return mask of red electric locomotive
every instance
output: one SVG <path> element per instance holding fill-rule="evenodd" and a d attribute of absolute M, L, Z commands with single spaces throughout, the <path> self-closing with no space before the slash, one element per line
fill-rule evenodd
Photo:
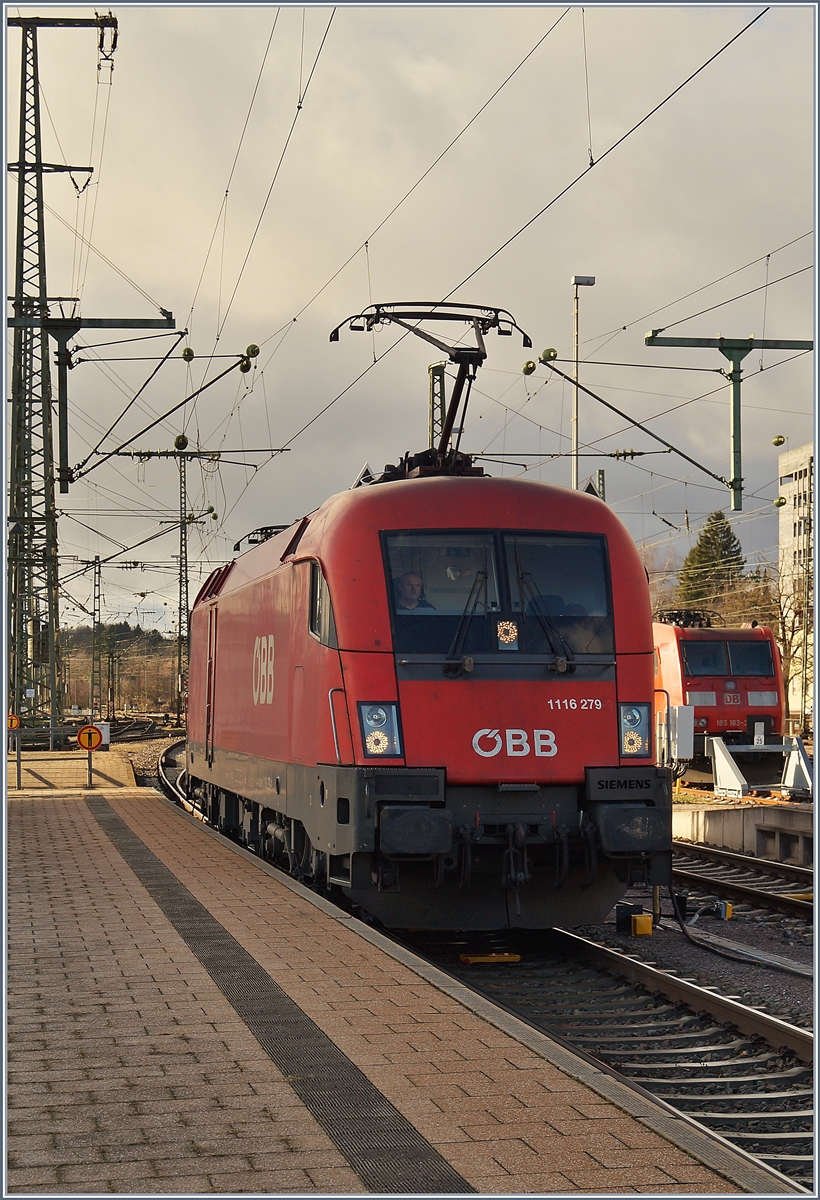
<path fill-rule="evenodd" d="M 704 738 L 716 736 L 731 744 L 752 744 L 756 733 L 779 741 L 784 731 L 784 689 L 779 650 L 771 629 L 759 625 L 729 628 L 712 627 L 706 614 L 684 610 L 658 614 L 662 619 L 654 623 L 656 707 L 665 712 L 667 694 L 672 705 L 694 706 L 695 756 L 704 757 Z"/>
<path fill-rule="evenodd" d="M 671 879 L 671 771 L 655 765 L 653 745 L 653 649 L 647 580 L 634 543 L 608 506 L 591 496 L 540 483 L 487 477 L 463 454 L 447 449 L 407 458 L 377 481 L 331 497 L 318 510 L 213 572 L 192 608 L 187 766 L 191 799 L 211 823 L 311 885 L 339 892 L 389 927 L 470 930 L 579 924 L 602 920 L 634 878 L 667 885 Z"/>

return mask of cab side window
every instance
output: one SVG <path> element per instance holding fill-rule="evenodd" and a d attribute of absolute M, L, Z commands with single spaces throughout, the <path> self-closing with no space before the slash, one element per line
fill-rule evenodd
<path fill-rule="evenodd" d="M 322 644 L 335 649 L 338 647 L 335 623 L 329 589 L 318 562 L 310 562 L 310 589 L 309 628 L 312 635 Z"/>

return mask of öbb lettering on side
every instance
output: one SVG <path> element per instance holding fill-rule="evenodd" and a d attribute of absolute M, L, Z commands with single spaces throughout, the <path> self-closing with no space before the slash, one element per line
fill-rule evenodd
<path fill-rule="evenodd" d="M 273 634 L 256 636 L 254 646 L 252 672 L 252 689 L 254 705 L 263 704 L 272 704 L 274 691 L 274 639 Z"/>

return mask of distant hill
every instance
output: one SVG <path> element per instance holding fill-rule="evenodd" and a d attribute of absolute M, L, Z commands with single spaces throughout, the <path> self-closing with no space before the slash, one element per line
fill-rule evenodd
<path fill-rule="evenodd" d="M 139 625 L 131 626 L 126 622 L 117 622 L 101 626 L 101 677 L 103 710 L 107 707 L 109 694 L 112 690 L 116 710 L 136 708 L 142 711 L 163 711 L 172 709 L 176 702 L 177 646 L 175 636 L 164 636 L 156 630 L 143 630 Z M 92 626 L 79 626 L 61 630 L 61 641 L 64 678 L 66 682 L 65 708 L 76 705 L 82 709 L 90 707 L 92 651 Z"/>

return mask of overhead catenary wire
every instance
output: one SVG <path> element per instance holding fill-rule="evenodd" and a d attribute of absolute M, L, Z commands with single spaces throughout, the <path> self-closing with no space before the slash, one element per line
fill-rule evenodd
<path fill-rule="evenodd" d="M 705 284 L 650 312 L 632 320 L 623 325 L 586 339 L 581 344 L 587 344 L 605 338 L 609 339 L 637 324 L 640 324 L 661 312 L 728 279 L 786 249 L 812 235 L 814 231 L 810 230 L 805 233 L 794 238 L 773 250 L 752 260 L 741 267 L 735 269 Z M 597 353 L 602 347 L 591 353 Z"/>
<path fill-rule="evenodd" d="M 263 375 L 260 371 L 258 377 L 263 379 L 263 387 L 264 385 L 264 379 Z M 269 440 L 271 441 L 267 444 L 273 444 L 273 440 Z M 288 324 L 288 331 L 290 327 L 291 329 L 291 325 Z M 296 435 L 299 436 L 299 434 Z"/>
<path fill-rule="evenodd" d="M 345 395 L 387 355 L 402 341 L 409 336 L 409 331 L 406 331 L 373 362 L 369 363 L 345 388 L 332 399 L 287 440 L 283 444 L 283 449 L 289 448 L 295 440 L 318 420 L 339 400 Z M 239 494 L 233 504 L 224 515 L 223 520 L 227 518 L 235 509 L 248 485 L 246 485 Z M 260 464 L 261 467 L 267 464 Z"/>
<path fill-rule="evenodd" d="M 77 237 L 86 247 L 90 253 L 92 252 L 98 257 L 163 315 L 170 315 L 166 309 L 139 284 L 97 247 L 81 234 L 77 233 Z M 63 216 L 47 203 L 44 202 L 44 208 L 70 231 L 74 232 L 73 227 Z"/>
<path fill-rule="evenodd" d="M 638 122 L 611 146 L 604 153 L 598 161 L 599 162 L 608 155 L 621 144 L 633 133 L 651 117 L 656 112 L 661 108 L 688 84 L 693 79 L 699 74 L 712 62 L 730 46 L 758 20 L 770 10 L 765 9 L 749 22 L 748 22 L 746 26 L 737 33 L 707 60 L 695 71 L 688 76 L 685 80 L 666 97 L 658 104 Z M 505 248 L 512 241 L 522 232 L 532 224 L 534 220 L 535 220 L 545 212 L 558 199 L 568 191 L 570 187 L 571 187 L 587 174 L 591 168 L 588 167 L 583 173 L 574 180 L 557 196 L 545 206 L 524 226 L 515 234 L 510 238 L 500 247 L 491 255 L 477 268 L 459 284 L 448 293 L 444 298 L 443 302 L 450 296 L 460 287 L 476 274 L 482 267 L 487 265 L 487 263 Z M 390 347 L 387 351 L 376 359 L 373 363 L 369 364 L 368 368 L 358 376 L 356 378 L 351 384 L 335 397 L 316 414 L 303 426 L 293 436 L 293 441 L 303 433 L 331 407 L 349 391 L 351 387 L 355 386 L 367 371 L 373 366 L 374 366 L 376 361 L 380 361 L 385 355 L 385 354 L 390 352 L 394 347 Z M 346 262 L 339 270 L 340 272 L 346 266 L 348 262 L 352 260 L 355 255 L 362 247 L 360 246 L 356 252 L 352 255 L 350 257 Z M 715 478 L 722 482 L 722 478 L 716 475 Z M 397 345 L 399 341 L 404 340 L 401 337 L 393 346 Z M 238 503 L 239 497 L 238 497 L 233 507 Z M 323 287 L 316 295 L 320 294 L 320 292 L 325 289 Z M 308 303 L 309 304 L 313 302 L 314 296 Z M 333 281 L 331 280 L 337 276 L 334 275 L 328 283 Z M 285 444 L 289 446 L 290 442 L 287 442 Z M 427 170 L 429 174 L 429 170 L 433 168 L 432 167 Z M 393 214 L 392 213 L 387 215 L 388 217 Z M 298 318 L 294 317 L 293 320 L 294 321 Z M 710 471 L 706 473 L 712 474 Z M 370 237 L 374 236 L 371 233 Z M 326 283 L 325 287 L 329 285 Z M 300 312 L 305 310 L 303 308 Z M 277 333 L 282 331 L 280 329 Z M 424 176 L 420 177 L 424 179 Z M 270 336 L 276 336 L 275 334 Z M 662 438 L 657 440 L 663 440 Z M 380 225 L 377 229 L 381 227 Z M 398 202 L 402 203 L 403 201 Z M 551 27 L 554 28 L 555 26 Z M 335 273 L 338 274 L 339 272 Z"/>
<path fill-rule="evenodd" d="M 111 562 L 121 554 L 128 553 L 173 531 L 178 527 L 179 522 L 169 521 L 166 527 L 147 536 L 129 546 L 125 546 L 112 554 L 100 559 L 100 566 Z M 70 573 L 63 578 L 62 583 L 65 583 L 88 572 L 91 566 L 87 566 Z"/>
<path fill-rule="evenodd" d="M 657 420 L 692 404 L 701 401 L 707 401 L 715 394 L 725 390 L 725 384 L 713 390 L 695 397 L 683 400 L 681 404 L 673 406 L 647 417 L 647 421 Z M 614 437 L 619 437 L 630 430 L 633 426 L 631 424 L 583 444 L 588 448 L 596 446 L 602 441 Z M 763 371 L 769 371 L 775 368 L 811 352 L 812 351 L 803 351 L 765 367 Z M 515 415 L 521 415 L 524 419 L 538 425 L 533 419 L 519 412 Z M 538 426 L 549 432 L 557 432 L 544 426 Z M 494 398 L 489 397 L 495 403 L 502 403 Z M 700 487 L 710 487 L 710 485 L 696 484 Z M 750 375 L 750 380 L 757 377 Z M 683 482 L 678 479 L 673 482 Z M 767 409 L 762 411 L 771 411 Z"/>
<path fill-rule="evenodd" d="M 236 362 L 211 380 L 197 388 L 195 392 L 173 406 L 161 416 L 139 431 L 128 438 L 116 448 L 106 453 L 93 463 L 86 466 L 82 471 L 74 473 L 79 477 L 85 476 L 125 448 L 138 438 L 158 425 L 193 399 L 219 381 L 239 366 L 243 360 L 240 356 Z"/>
<path fill-rule="evenodd" d="M 769 11 L 768 7 L 759 13 L 666 96 L 609 147 L 596 162 L 595 167 L 612 153 L 733 44 Z M 476 275 L 547 211 L 594 168 L 589 166 L 558 193 L 531 218 L 486 258 L 443 297 L 440 303 L 444 304 L 456 291 Z M 289 445 L 345 395 L 376 364 L 372 363 L 343 390 L 302 426 L 287 444 Z M 383 353 L 377 361 L 381 361 L 403 338 L 407 333 Z M 720 482 L 724 482 L 719 476 L 715 476 Z"/>
<path fill-rule="evenodd" d="M 767 6 L 703 63 L 680 84 L 611 145 L 598 159 L 595 163 L 587 167 L 515 232 L 442 298 L 442 304 L 485 267 L 533 224 L 559 200 L 615 150 L 620 146 L 732 45 L 771 9 Z"/>
<path fill-rule="evenodd" d="M 675 96 L 703 71 L 727 49 L 735 42 L 768 12 L 768 8 L 764 8 L 760 13 L 749 22 L 739 31 L 726 42 L 693 72 L 680 84 L 666 96 L 633 126 L 610 146 L 600 157 L 595 165 L 596 166 L 621 145 L 634 133 L 643 125 L 667 103 Z M 582 179 L 594 168 L 588 166 L 586 169 L 559 192 L 532 217 L 518 230 L 500 246 L 488 256 L 481 263 L 453 288 L 442 298 L 442 304 L 461 287 L 475 276 L 481 270 L 495 258 L 519 236 L 544 214 L 554 204 Z M 374 364 L 370 364 L 365 371 L 361 372 L 346 389 L 336 396 L 308 421 L 293 437 L 286 445 L 290 444 L 303 433 L 330 408 L 357 383 L 370 369 Z M 385 351 L 383 355 L 379 355 L 379 361 L 404 339 L 400 338 L 394 344 L 394 346 Z M 713 477 L 723 482 L 717 474 Z"/>
<path fill-rule="evenodd" d="M 253 91 L 228 177 L 222 202 L 216 220 L 200 275 L 195 289 L 186 324 L 190 325 L 194 310 L 210 256 L 222 217 L 223 209 L 226 205 L 229 192 L 258 92 L 260 84 L 280 15 L 281 8 L 277 8 Z"/>
<path fill-rule="evenodd" d="M 219 340 L 235 300 L 254 245 L 289 146 L 309 88 L 328 36 L 337 10 L 333 8 L 309 74 L 299 98 L 290 128 L 284 142 L 268 191 L 252 234 L 232 292 L 224 313 L 217 326 L 214 349 Z M 186 429 L 196 412 L 196 403 L 184 422 Z M 210 364 L 209 358 L 202 376 L 202 381 L 206 380 Z"/>
<path fill-rule="evenodd" d="M 311 83 L 337 11 L 335 6 L 332 10 L 313 63 L 296 108 L 291 125 L 282 148 L 268 191 L 252 234 L 232 292 L 219 328 L 218 334 L 223 330 L 237 293 L 277 180 L 294 131 Z"/>
<path fill-rule="evenodd" d="M 765 282 L 763 296 L 763 323 L 762 340 L 765 342 L 768 295 L 769 271 L 771 255 L 767 255 L 765 266 Z M 759 369 L 763 371 L 764 363 L 764 352 L 761 347 L 759 365 Z"/>
<path fill-rule="evenodd" d="M 672 322 L 660 329 L 653 330 L 653 334 L 659 334 L 680 324 L 692 320 L 697 317 L 713 311 L 735 301 L 769 288 L 780 282 L 790 279 L 814 268 L 812 263 L 777 279 L 769 281 L 752 289 L 695 313 Z"/>
<path fill-rule="evenodd" d="M 89 151 L 89 162 L 93 161 L 94 144 L 97 124 L 97 115 L 100 87 L 104 85 L 106 98 L 103 117 L 96 184 L 87 192 L 83 207 L 83 223 L 81 246 L 90 244 L 94 228 L 105 147 L 112 89 L 110 76 L 107 86 L 102 83 L 99 73 L 95 91 L 95 100 Z M 90 256 L 86 249 L 84 264 L 81 249 L 79 257 L 76 290 L 77 298 L 82 299 L 88 272 Z M 89 205 L 91 209 L 90 218 L 88 213 Z M 75 235 L 79 233 L 75 225 Z"/>
<path fill-rule="evenodd" d="M 187 330 L 177 331 L 176 340 L 136 392 L 130 401 L 78 466 L 77 470 L 82 469 L 99 449 L 103 442 L 111 433 L 136 402 L 139 397 L 153 380 L 179 344 L 180 340 L 187 335 Z"/>
<path fill-rule="evenodd" d="M 594 359 L 584 359 L 583 362 L 592 366 L 625 367 L 629 368 L 663 370 L 688 371 L 715 373 L 721 373 L 721 368 L 715 368 L 671 365 L 652 363 L 644 363 L 640 364 L 634 363 L 612 362 Z M 559 357 L 552 361 L 573 363 L 575 359 L 563 359 Z"/>
<path fill-rule="evenodd" d="M 590 104 L 589 81 L 588 61 L 585 20 L 585 11 L 582 5 L 581 10 L 581 15 L 583 50 L 587 116 L 588 132 L 588 146 L 589 166 L 592 167 L 596 164 L 593 153 L 593 148 L 591 124 L 591 109 Z"/>
<path fill-rule="evenodd" d="M 373 367 L 376 363 L 370 363 L 347 387 L 330 401 L 295 433 L 284 445 L 289 446 L 331 407 L 359 382 Z M 723 389 L 724 388 L 720 387 L 711 392 L 705 394 L 701 396 L 686 400 L 680 405 L 675 406 L 663 413 L 656 414 L 648 419 L 653 420 L 664 415 L 668 412 L 673 412 L 687 405 L 706 398 Z M 379 361 L 389 353 L 402 341 L 408 336 L 408 333 L 404 333 L 397 339 L 395 343 L 384 351 L 377 361 Z M 794 358 L 801 357 L 809 351 L 794 355 L 787 359 L 782 360 L 765 368 L 765 370 L 770 370 L 787 362 Z M 693 485 L 710 490 L 718 490 L 722 492 L 724 488 L 717 489 L 712 485 L 698 483 Z M 626 428 L 607 435 L 607 437 L 620 436 L 618 435 L 633 427 L 630 423 Z M 717 481 L 725 486 L 725 481 L 719 476 L 715 475 L 707 470 L 707 473 L 717 480 Z M 540 429 L 545 428 L 531 418 L 524 416 L 523 419 L 530 421 Z M 687 455 L 682 455 L 695 465 L 699 470 L 706 470 L 693 460 L 689 459 Z M 231 507 L 230 511 L 232 512 L 241 497 L 242 492 Z M 635 463 L 630 463 L 636 469 L 645 470 Z M 604 401 L 602 401 L 607 407 L 612 407 L 615 412 L 620 411 L 609 405 Z M 594 446 L 595 442 L 591 443 L 584 443 L 588 446 Z M 682 482 L 679 480 L 675 479 L 671 479 L 670 482 Z M 500 403 L 500 401 L 495 401 L 494 397 L 488 397 L 496 403 Z M 665 445 L 669 444 L 662 439 L 658 438 Z M 651 431 L 646 430 L 652 437 Z M 627 416 L 626 420 L 631 420 Z M 600 399 L 598 396 L 594 398 Z M 556 432 L 547 430 L 549 432 Z"/>
<path fill-rule="evenodd" d="M 728 487 L 728 481 L 725 480 L 722 475 L 718 475 L 706 467 L 702 466 L 702 463 L 697 462 L 691 457 L 678 449 L 664 438 L 658 436 L 658 434 L 654 433 L 639 422 L 629 418 L 628 414 L 622 412 L 608 401 L 603 400 L 603 397 L 599 396 L 581 384 L 577 384 L 582 392 L 586 392 L 586 394 L 605 406 L 624 418 L 630 421 L 630 425 L 626 428 L 634 427 L 638 428 L 659 442 L 666 446 L 676 454 L 709 476 L 713 479 Z M 571 381 L 562 371 L 558 371 L 556 367 L 552 367 L 552 361 L 546 363 L 558 376 L 565 380 Z M 627 430 L 621 430 L 614 433 L 606 433 L 605 438 L 616 437 Z M 687 401 L 682 404 L 678 404 L 677 408 L 682 408 L 687 406 L 685 405 L 695 401 Z M 656 414 L 647 420 L 657 420 L 658 416 L 665 414 Z M 780 360 L 780 364 L 772 364 L 772 366 L 777 366 L 788 360 Z M 534 468 L 532 467 L 525 467 L 525 472 Z M 588 447 L 596 443 L 586 443 Z M 599 438 L 596 442 L 600 442 L 604 438 Z M 675 409 L 670 409 L 670 412 L 675 412 Z M 803 353 L 810 353 L 807 349 Z M 765 368 L 765 370 L 771 370 L 771 368 Z M 638 467 L 638 463 L 633 465 Z M 707 486 L 702 484 L 697 486 Z M 724 389 L 715 389 L 719 391 Z M 705 398 L 703 397 L 694 397 L 697 398 Z M 526 417 L 525 420 L 530 420 Z M 537 425 L 537 422 L 532 423 Z M 534 465 L 539 467 L 539 464 Z M 680 480 L 675 481 L 680 483 Z"/>
<path fill-rule="evenodd" d="M 657 420 L 692 404 L 705 400 L 725 390 L 725 384 L 702 394 L 685 400 L 679 404 L 647 417 L 647 421 Z M 812 352 L 813 351 L 802 351 L 763 368 L 763 372 L 769 371 L 783 365 Z M 619 436 L 632 426 L 628 426 L 608 436 Z M 749 376 L 747 382 L 757 377 L 761 372 Z"/>
<path fill-rule="evenodd" d="M 309 298 L 289 321 L 297 321 L 314 302 L 335 280 L 366 246 L 382 229 L 490 105 L 546 40 L 571 9 L 566 8 L 549 28 L 459 131 L 455 136 L 366 237 L 317 291 Z M 283 325 L 261 343 L 263 345 L 277 336 L 287 326 Z"/>

